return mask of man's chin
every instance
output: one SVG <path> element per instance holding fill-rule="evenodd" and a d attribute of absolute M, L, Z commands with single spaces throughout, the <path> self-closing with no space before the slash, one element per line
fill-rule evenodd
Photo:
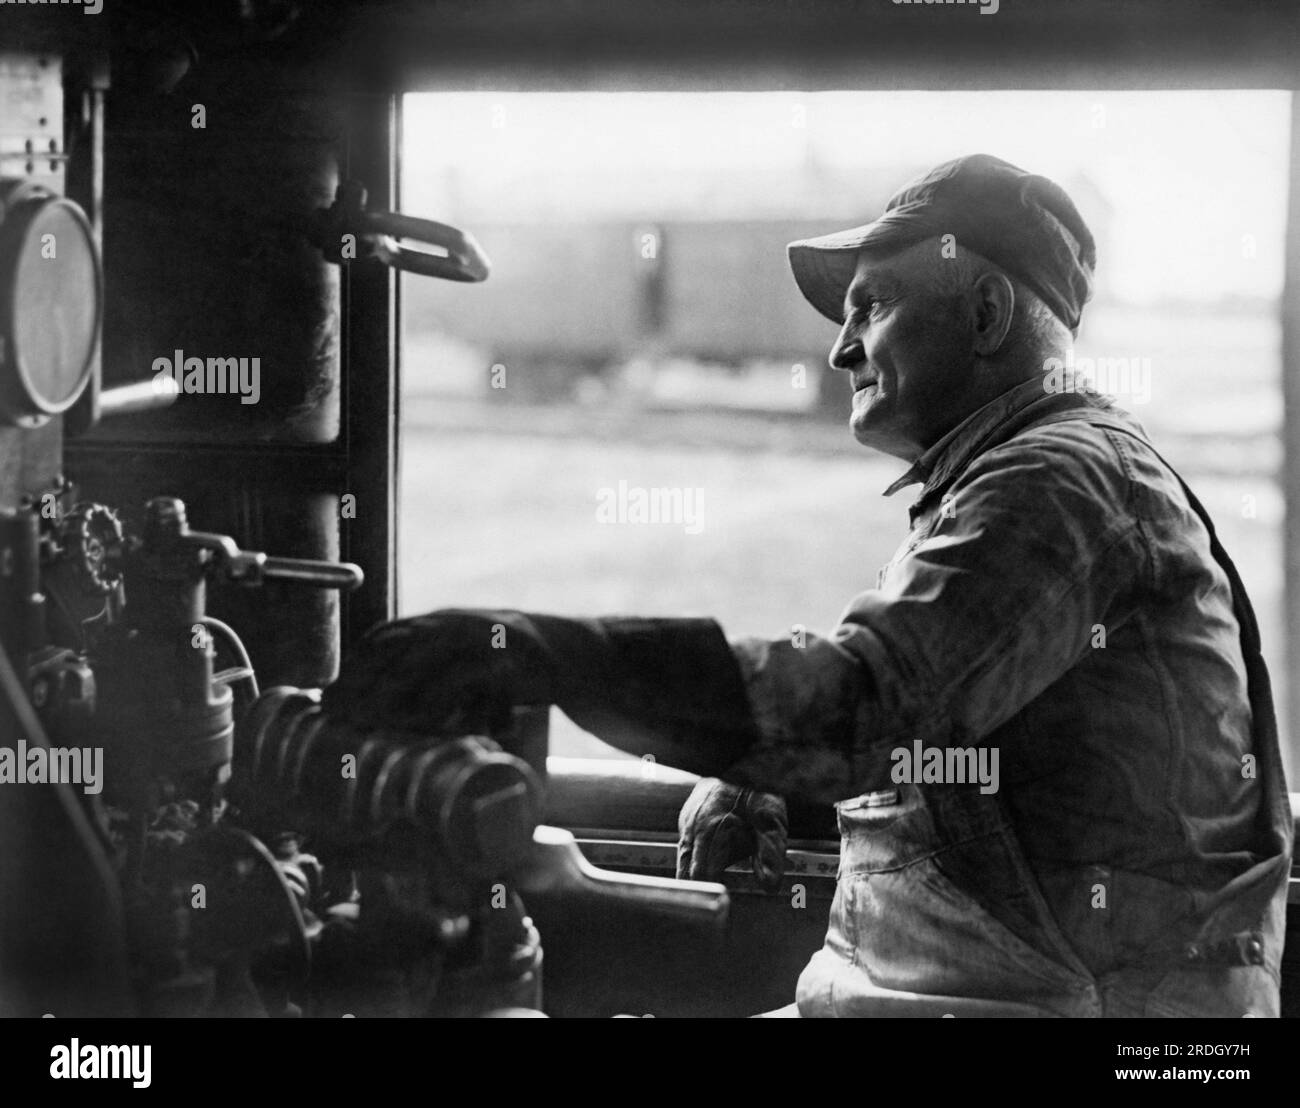
<path fill-rule="evenodd" d="M 850 430 L 859 444 L 890 456 L 907 460 L 912 456 L 911 452 L 880 426 L 879 421 L 865 418 L 866 413 L 854 413 L 849 419 Z"/>
<path fill-rule="evenodd" d="M 881 444 L 883 440 L 880 427 L 864 413 L 860 412 L 854 412 L 850 415 L 849 424 L 850 430 L 854 437 L 861 445 L 880 450 L 885 449 Z"/>
<path fill-rule="evenodd" d="M 878 387 L 870 386 L 865 389 L 854 393 L 849 418 L 850 429 L 859 443 L 877 449 L 883 449 L 881 443 L 889 438 L 887 425 L 891 422 L 888 417 L 888 398 L 880 395 Z"/>

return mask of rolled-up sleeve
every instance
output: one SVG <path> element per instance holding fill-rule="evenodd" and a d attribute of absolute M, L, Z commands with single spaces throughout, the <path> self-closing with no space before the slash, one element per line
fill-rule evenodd
<path fill-rule="evenodd" d="M 978 457 L 952 486 L 937 517 L 921 517 L 915 545 L 892 565 L 881 587 L 855 596 L 831 636 L 732 640 L 761 737 L 724 776 L 753 787 L 828 803 L 887 785 L 892 751 L 899 744 L 974 745 L 1049 687 L 1089 650 L 1098 626 L 1122 618 L 1145 567 L 1139 524 L 1129 506 L 1129 483 L 1118 455 L 1103 430 L 1084 427 L 1033 430 Z"/>

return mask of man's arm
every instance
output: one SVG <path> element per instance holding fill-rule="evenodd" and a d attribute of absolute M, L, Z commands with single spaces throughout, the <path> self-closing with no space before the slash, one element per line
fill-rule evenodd
<path fill-rule="evenodd" d="M 556 704 L 580 725 L 616 747 L 709 777 L 734 763 L 757 737 L 736 659 L 719 625 L 711 619 L 629 618 L 576 619 L 510 610 L 447 609 L 377 625 L 348 657 L 337 680 L 324 691 L 324 711 L 364 731 L 380 727 L 417 734 L 495 733 L 508 725 L 512 706 Z"/>
<path fill-rule="evenodd" d="M 808 636 L 805 641 L 746 639 L 734 643 L 759 737 L 721 776 L 734 783 L 830 802 L 889 785 L 890 751 L 919 739 L 929 745 L 973 745 L 1046 689 L 1090 650 L 1096 625 L 1125 618 L 1133 587 L 1149 569 L 1136 519 L 1128 508 L 1129 484 L 1109 443 L 1093 430 L 1026 433 L 979 458 L 953 487 L 949 508 L 922 542 L 895 565 L 884 587 L 856 596 L 831 637 Z"/>
<path fill-rule="evenodd" d="M 978 459 L 952 488 L 952 510 L 894 570 L 884 588 L 859 594 L 830 638 L 810 636 L 801 648 L 786 640 L 726 640 L 715 621 L 704 619 L 572 619 L 511 611 L 447 610 L 382 625 L 369 634 L 324 697 L 326 711 L 365 728 L 382 726 L 419 732 L 493 729 L 516 704 L 558 704 L 575 722 L 620 749 L 743 786 L 825 804 L 887 784 L 891 749 L 917 739 L 933 744 L 973 744 L 1060 678 L 1088 648 L 1096 624 L 1125 619 L 1124 597 L 1150 568 L 1134 514 L 1128 510 L 1128 481 L 1107 439 L 1087 427 L 1025 433 Z"/>

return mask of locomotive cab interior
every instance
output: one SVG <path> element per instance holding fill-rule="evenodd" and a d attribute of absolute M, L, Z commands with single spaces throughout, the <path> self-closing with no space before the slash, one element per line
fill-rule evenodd
<path fill-rule="evenodd" d="M 570 3 L 254 0 L 186 9 L 149 0 L 0 8 L 0 737 L 32 787 L 0 789 L 0 1012 L 6 1015 L 376 1015 L 745 1016 L 790 1005 L 800 970 L 823 942 L 838 871 L 834 811 L 792 804 L 787 873 L 773 890 L 741 866 L 719 883 L 676 881 L 677 816 L 696 778 L 665 765 L 556 752 L 547 711 L 522 708 L 499 734 L 448 736 L 355 733 L 325 720 L 319 699 L 368 628 L 407 612 L 400 554 L 405 302 L 493 280 L 493 241 L 402 196 L 406 97 L 432 92 L 1113 89 L 1300 89 L 1300 17 L 1273 4 L 1046 2 L 930 13 L 901 4 Z M 1285 630 L 1300 637 L 1300 125 L 1292 108 L 1282 339 L 1287 564 Z M 1300 885 L 1293 876 L 1282 1014 L 1300 1014 Z M 1300 662 L 1274 675 L 1280 700 L 1300 685 Z"/>

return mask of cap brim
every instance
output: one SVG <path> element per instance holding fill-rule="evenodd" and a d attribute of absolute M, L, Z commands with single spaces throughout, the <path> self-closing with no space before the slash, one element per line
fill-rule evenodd
<path fill-rule="evenodd" d="M 788 244 L 787 251 L 791 268 L 800 291 L 818 312 L 837 324 L 843 324 L 845 295 L 856 271 L 858 255 L 865 249 L 890 251 L 910 245 L 926 237 L 925 223 L 903 207 L 891 211 L 872 223 Z"/>

